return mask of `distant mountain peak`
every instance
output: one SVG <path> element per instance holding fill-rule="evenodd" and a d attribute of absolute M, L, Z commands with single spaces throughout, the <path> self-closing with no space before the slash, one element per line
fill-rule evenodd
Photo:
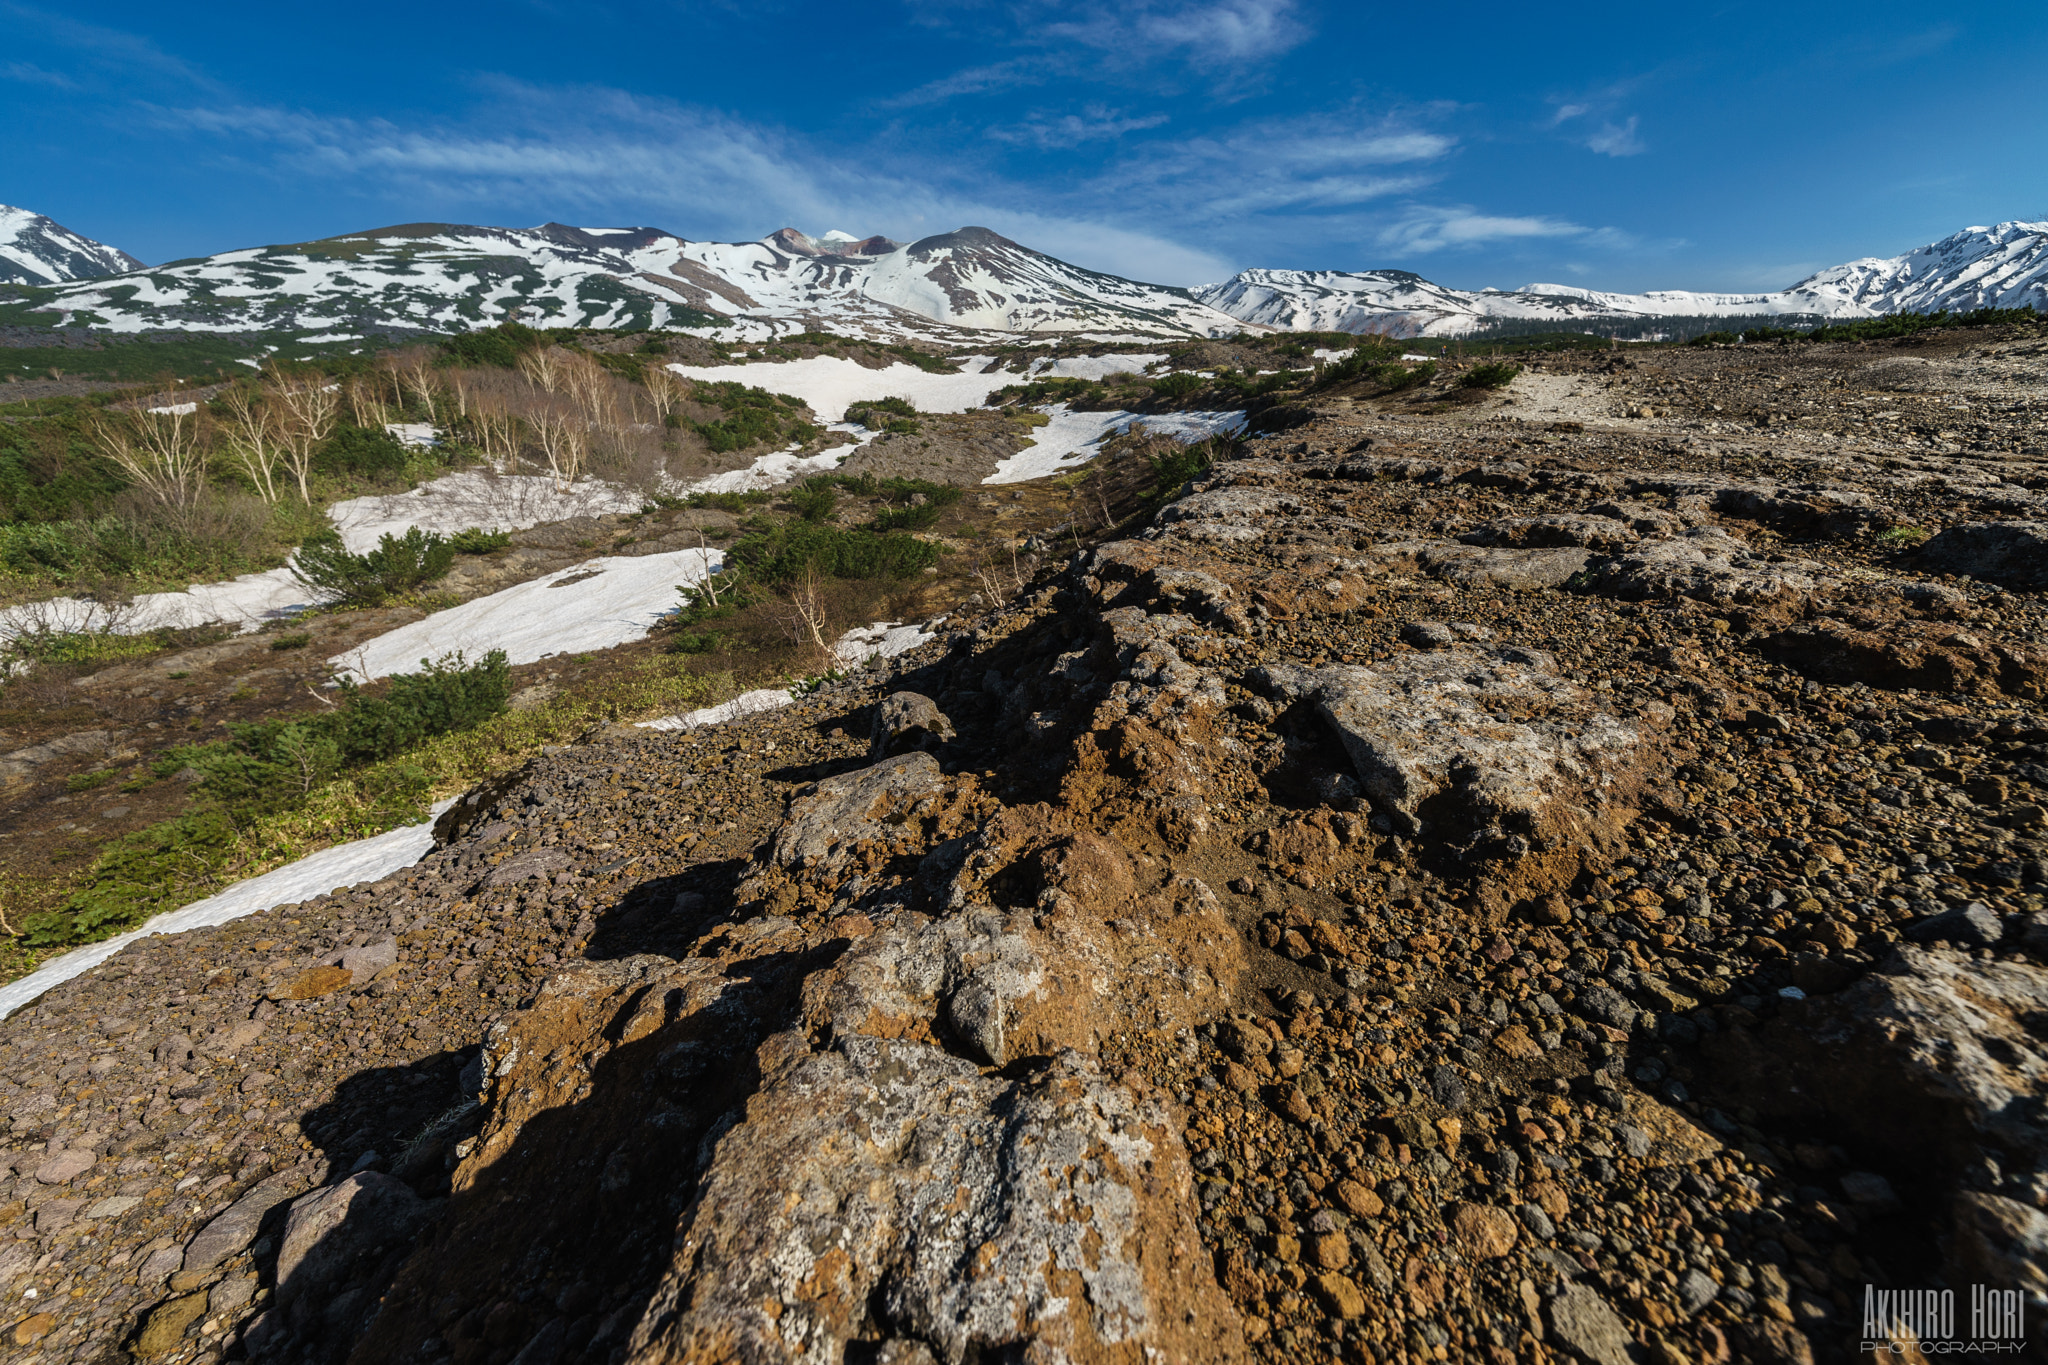
<path fill-rule="evenodd" d="M 24 209 L 0 204 L 0 282 L 47 285 L 117 274 L 142 268 L 142 262 L 124 252 L 71 231 L 43 215 Z"/>

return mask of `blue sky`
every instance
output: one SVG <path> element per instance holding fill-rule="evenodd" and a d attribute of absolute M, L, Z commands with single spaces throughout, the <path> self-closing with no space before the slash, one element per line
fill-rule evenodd
<path fill-rule="evenodd" d="M 1204 283 L 1246 266 L 1407 269 L 1460 288 L 1552 281 L 1606 288 L 1770 289 L 1854 256 L 1894 254 L 1974 223 L 2048 216 L 2048 4 L 1321 4 L 1310 0 L 1121 0 L 1105 3 L 542 0 L 454 4 L 36 6 L 0 0 L 0 201 L 31 208 L 151 262 L 406 221 L 660 226 L 691 238 L 751 239 L 783 225 L 910 238 L 977 223 L 1084 266 L 1169 284 Z"/>

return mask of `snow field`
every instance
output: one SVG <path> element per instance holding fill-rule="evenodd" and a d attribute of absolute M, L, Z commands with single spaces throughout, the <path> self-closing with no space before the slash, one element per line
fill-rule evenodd
<path fill-rule="evenodd" d="M 999 463 L 995 472 L 982 481 L 986 485 L 1019 483 L 1059 474 L 1097 457 L 1103 440 L 1140 423 L 1149 431 L 1193 441 L 1215 434 L 1243 429 L 1247 419 L 1242 411 L 1211 411 L 1181 412 L 1149 416 L 1124 412 L 1072 412 L 1063 404 L 1041 409 L 1051 419 L 1045 426 L 1034 429 L 1035 443 Z"/>
<path fill-rule="evenodd" d="M 29 1003 L 48 990 L 95 967 L 142 937 L 217 925 L 280 905 L 300 902 L 341 887 L 376 881 L 415 863 L 433 847 L 433 821 L 454 804 L 452 798 L 433 806 L 428 821 L 321 851 L 263 874 L 234 884 L 211 897 L 149 919 L 139 928 L 50 960 L 34 973 L 0 987 L 0 1020 Z"/>
<path fill-rule="evenodd" d="M 597 558 L 456 606 L 374 638 L 346 654 L 329 659 L 338 671 L 361 682 L 418 669 L 423 659 L 436 659 L 459 650 L 472 664 L 494 649 L 504 649 L 511 664 L 531 663 L 558 654 L 601 650 L 644 638 L 659 619 L 682 606 L 676 589 L 719 571 L 724 557 L 718 550 L 694 549 L 645 556 Z"/>
<path fill-rule="evenodd" d="M 931 413 L 961 413 L 983 406 L 990 392 L 1020 380 L 1012 373 L 979 374 L 978 369 L 989 362 L 985 357 L 968 357 L 960 374 L 935 374 L 901 362 L 871 370 L 842 357 L 816 356 L 794 361 L 759 363 L 741 366 L 693 366 L 676 363 L 665 368 L 686 378 L 714 382 L 734 381 L 802 399 L 825 422 L 839 421 L 849 403 L 892 396 L 907 399 L 921 411 Z"/>

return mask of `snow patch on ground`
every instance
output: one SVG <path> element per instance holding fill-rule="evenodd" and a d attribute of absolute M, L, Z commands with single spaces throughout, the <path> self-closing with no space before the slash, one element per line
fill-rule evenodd
<path fill-rule="evenodd" d="M 494 649 L 504 649 L 511 664 L 531 663 L 555 654 L 602 650 L 643 638 L 660 619 L 681 606 L 677 589 L 719 571 L 724 555 L 718 550 L 692 549 L 655 555 L 593 559 L 437 613 L 374 638 L 329 661 L 359 682 L 416 670 L 423 659 L 434 659 L 459 650 L 472 664 Z"/>
<path fill-rule="evenodd" d="M 1104 440 L 1139 423 L 1150 431 L 1192 441 L 1217 433 L 1238 431 L 1247 424 L 1243 411 L 1202 411 L 1143 416 L 1125 411 L 1103 412 L 1072 412 L 1064 404 L 1041 409 L 1051 418 L 1047 425 L 1033 430 L 1034 443 L 999 463 L 995 472 L 982 482 L 986 484 L 1020 483 L 1061 473 L 1096 457 Z"/>
<path fill-rule="evenodd" d="M 1020 380 L 1016 374 L 979 374 L 988 357 L 970 357 L 962 362 L 962 373 L 934 373 L 900 362 L 881 369 L 870 369 L 842 357 L 816 356 L 788 362 L 766 362 L 740 366 L 697 366 L 671 364 L 666 368 L 687 378 L 716 382 L 734 381 L 802 399 L 822 421 L 837 421 L 850 403 L 886 397 L 903 397 L 925 413 L 961 413 L 983 406 L 989 393 Z"/>
<path fill-rule="evenodd" d="M 580 516 L 639 512 L 646 500 L 630 489 L 592 479 L 577 482 L 564 494 L 548 476 L 499 474 L 484 469 L 446 475 L 405 494 L 367 496 L 335 504 L 328 514 L 350 552 L 362 553 L 375 548 L 383 534 L 401 536 L 411 527 L 446 534 L 472 528 L 509 531 Z"/>
<path fill-rule="evenodd" d="M 413 864 L 432 849 L 434 820 L 455 803 L 452 798 L 433 807 L 428 821 L 318 852 L 264 874 L 234 884 L 208 898 L 150 919 L 137 929 L 50 960 L 32 974 L 0 987 L 0 1020 L 28 1004 L 52 988 L 92 969 L 140 938 L 217 925 L 280 905 L 300 902 L 341 887 L 376 881 Z"/>
<path fill-rule="evenodd" d="M 1151 364 L 1165 361 L 1168 357 L 1162 353 L 1136 353 L 1114 355 L 1053 358 L 1041 358 L 1033 362 L 1028 371 L 1030 379 L 1055 378 L 1076 378 L 1100 381 L 1113 374 L 1128 373 L 1142 374 Z"/>
<path fill-rule="evenodd" d="M 761 689 L 747 692 L 721 705 L 636 723 L 637 727 L 670 732 L 691 730 L 778 708 L 794 701 L 794 695 L 785 689 Z"/>
<path fill-rule="evenodd" d="M 838 446 L 817 455 L 807 457 L 796 454 L 800 447 L 793 446 L 755 458 L 750 466 L 674 487 L 675 494 L 682 497 L 695 492 L 716 493 L 744 492 L 771 488 L 804 476 L 832 470 L 853 453 L 853 448 Z"/>
<path fill-rule="evenodd" d="M 838 658 L 850 664 L 863 664 L 873 658 L 890 658 L 922 645 L 935 637 L 924 626 L 891 622 L 877 622 L 870 626 L 853 628 L 841 636 L 835 644 L 834 651 Z"/>

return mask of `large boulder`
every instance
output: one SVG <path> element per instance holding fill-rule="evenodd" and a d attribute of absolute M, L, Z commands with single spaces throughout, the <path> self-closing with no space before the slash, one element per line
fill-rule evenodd
<path fill-rule="evenodd" d="M 1958 574 L 2021 588 L 2036 589 L 2048 587 L 2048 522 L 2030 521 L 1964 523 L 1947 528 L 1925 542 L 1918 555 L 1919 566 L 1931 572 Z"/>

